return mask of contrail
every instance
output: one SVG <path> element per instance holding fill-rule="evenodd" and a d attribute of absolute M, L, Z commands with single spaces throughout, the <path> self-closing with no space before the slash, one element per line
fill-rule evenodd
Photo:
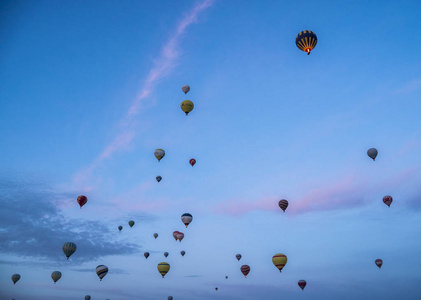
<path fill-rule="evenodd" d="M 136 136 L 134 125 L 135 116 L 139 114 L 143 103 L 153 91 L 158 81 L 163 78 L 169 75 L 176 65 L 176 61 L 179 56 L 178 46 L 182 37 L 189 26 L 197 21 L 197 18 L 200 13 L 212 5 L 213 0 L 205 0 L 196 5 L 191 10 L 184 14 L 183 18 L 178 24 L 173 34 L 164 45 L 159 56 L 156 61 L 154 67 L 150 70 L 146 79 L 143 85 L 122 121 L 122 125 L 121 132 L 115 137 L 113 141 L 106 146 L 89 167 L 77 173 L 75 177 L 75 182 L 80 182 L 86 180 L 94 169 L 98 167 L 104 160 L 110 158 L 114 153 L 127 148 Z"/>

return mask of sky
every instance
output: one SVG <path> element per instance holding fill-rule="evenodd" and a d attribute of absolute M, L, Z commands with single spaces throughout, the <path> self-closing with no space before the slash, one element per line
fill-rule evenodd
<path fill-rule="evenodd" d="M 419 119 L 421 88 L 419 1 L 253 1 L 249 0 L 137 1 L 40 1 L 6 0 L 0 3 L 0 252 L 0 299 L 83 299 L 88 294 L 94 299 L 208 299 L 420 299 L 421 204 L 421 123 Z M 313 30 L 319 41 L 309 56 L 295 46 L 295 38 L 301 30 Z M 273 266 L 272 255 L 283 252 L 289 259 L 281 273 Z M 61 248 L 66 241 L 77 244 L 77 251 L 67 260 Z M 186 117 L 179 104 L 186 99 L 194 101 L 194 109 Z M 171 269 L 163 279 L 156 268 L 159 262 L 169 262 Z M 99 265 L 108 265 L 109 273 L 100 281 L 94 270 Z M 191 213 L 194 219 L 187 229 L 180 220 L 183 213 Z M 153 154 L 155 149 L 164 148 L 166 155 L 159 163 Z M 375 162 L 367 156 L 367 150 L 373 147 L 379 150 Z M 81 209 L 76 200 L 79 195 L 86 195 L 89 201 Z M 290 202 L 284 214 L 277 204 L 281 198 Z M 51 278 L 52 271 L 61 271 L 62 277 L 55 285 Z M 186 235 L 179 243 L 171 235 L 176 229 Z M 390 208 L 381 201 L 385 194 L 394 197 Z M 240 271 L 242 264 L 252 268 L 246 279 Z M 303 292 L 296 283 L 303 278 L 308 283 Z M 186 96 L 180 88 L 187 83 L 192 88 Z M 21 278 L 14 286 L 10 276 L 19 273 Z M 384 261 L 381 270 L 373 262 L 379 258 Z M 192 167 L 188 162 L 193 157 L 198 162 Z M 129 219 L 136 221 L 132 229 L 128 225 Z"/>

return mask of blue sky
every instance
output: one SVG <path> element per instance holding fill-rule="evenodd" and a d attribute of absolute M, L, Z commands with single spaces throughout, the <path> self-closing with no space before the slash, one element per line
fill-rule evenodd
<path fill-rule="evenodd" d="M 3 1 L 0 5 L 0 143 L 2 147 L 0 179 L 0 297 L 8 299 L 80 299 L 89 294 L 94 299 L 166 299 L 170 294 L 176 299 L 345 299 L 419 299 L 420 232 L 421 126 L 419 119 L 421 88 L 419 20 L 419 1 L 354 1 L 349 3 L 328 1 L 236 1 L 206 0 L 176 2 L 166 1 Z M 308 28 L 318 35 L 318 44 L 309 57 L 294 45 L 297 33 Z M 281 275 L 270 260 L 275 253 L 285 253 L 289 260 Z M 78 248 L 67 262 L 61 248 L 65 242 L 75 242 Z M 180 108 L 181 100 L 192 99 L 196 108 L 186 117 Z M 94 270 L 100 263 L 109 266 L 109 274 L 100 282 Z M 163 280 L 155 266 L 165 260 L 172 266 Z M 179 218 L 186 212 L 192 213 L 194 220 L 186 229 Z M 374 163 L 365 153 L 371 146 L 380 150 Z M 176 243 L 171 235 L 176 229 L 185 233 L 184 241 Z M 84 193 L 89 202 L 80 210 L 75 198 Z M 158 163 L 152 152 L 161 147 L 167 155 Z M 64 276 L 54 285 L 49 274 L 58 269 Z M 280 198 L 290 201 L 286 214 L 277 207 Z M 246 280 L 240 271 L 242 263 L 252 268 Z M 395 198 L 390 208 L 381 201 L 386 194 Z M 14 286 L 10 278 L 16 272 L 22 277 Z M 308 281 L 304 292 L 296 284 L 301 279 Z M 384 261 L 381 271 L 373 263 L 378 257 Z M 186 96 L 180 89 L 185 83 L 192 87 Z M 188 162 L 191 157 L 198 161 L 192 169 Z M 132 229 L 126 224 L 131 219 L 137 223 Z M 142 255 L 147 250 L 152 255 L 146 260 Z M 234 257 L 239 252 L 244 257 L 238 262 Z M 164 178 L 158 184 L 155 176 Z"/>

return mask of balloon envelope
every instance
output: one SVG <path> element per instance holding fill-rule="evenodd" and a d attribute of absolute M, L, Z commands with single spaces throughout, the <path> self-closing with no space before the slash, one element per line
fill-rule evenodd
<path fill-rule="evenodd" d="M 189 164 L 190 163 L 192 167 L 196 164 L 196 160 L 193 158 L 189 160 Z"/>
<path fill-rule="evenodd" d="M 156 149 L 154 152 L 155 157 L 158 159 L 159 162 L 165 155 L 165 151 L 162 149 Z"/>
<path fill-rule="evenodd" d="M 119 231 L 120 231 L 124 228 L 122 226 L 118 226 Z"/>
<path fill-rule="evenodd" d="M 96 267 L 96 271 L 97 275 L 100 279 L 101 282 L 102 280 L 102 279 L 108 272 L 108 267 L 104 265 L 100 265 Z"/>
<path fill-rule="evenodd" d="M 87 197 L 83 195 L 79 195 L 77 198 L 77 201 L 80 206 L 81 209 L 82 207 L 82 206 L 86 204 L 88 200 L 87 201 Z"/>
<path fill-rule="evenodd" d="M 168 296 L 168 300 L 173 300 L 173 297 L 172 296 Z"/>
<path fill-rule="evenodd" d="M 180 232 L 178 232 L 177 235 L 177 239 L 181 242 L 184 237 L 184 234 Z"/>
<path fill-rule="evenodd" d="M 18 274 L 13 274 L 11 277 L 12 280 L 14 284 L 18 281 L 20 281 L 18 280 L 22 277 Z"/>
<path fill-rule="evenodd" d="M 170 265 L 166 262 L 162 262 L 158 264 L 157 268 L 159 272 L 162 276 L 163 279 L 164 277 L 170 269 Z"/>
<path fill-rule="evenodd" d="M 144 255 L 146 259 L 148 258 L 150 254 L 148 253 L 150 252 L 144 252 Z"/>
<path fill-rule="evenodd" d="M 215 287 L 216 292 L 218 289 L 218 287 Z"/>
<path fill-rule="evenodd" d="M 280 200 L 278 203 L 279 207 L 283 210 L 284 213 L 287 208 L 288 206 L 288 201 L 284 199 Z"/>
<path fill-rule="evenodd" d="M 250 271 L 250 266 L 246 265 L 242 265 L 244 266 L 241 266 L 241 271 L 246 278 L 249 273 Z"/>
<path fill-rule="evenodd" d="M 67 242 L 66 244 L 65 242 L 62 248 L 62 249 L 67 258 L 68 259 L 76 250 L 77 249 L 76 244 L 75 244 L 71 242 Z"/>
<path fill-rule="evenodd" d="M 186 100 L 182 101 L 180 105 L 181 109 L 185 112 L 186 115 L 193 110 L 194 106 L 193 102 L 189 100 Z"/>
<path fill-rule="evenodd" d="M 90 295 L 86 295 L 85 298 L 85 300 L 90 300 L 91 298 L 91 296 Z"/>
<path fill-rule="evenodd" d="M 162 178 L 161 176 L 157 176 L 156 178 L 157 182 L 159 182 L 163 179 Z"/>
<path fill-rule="evenodd" d="M 130 227 L 133 227 L 135 223 L 133 220 L 130 220 L 128 223 Z"/>
<path fill-rule="evenodd" d="M 303 291 L 306 285 L 306 281 L 304 280 L 300 280 L 298 281 L 298 285 Z"/>
<path fill-rule="evenodd" d="M 378 154 L 378 150 L 375 148 L 371 148 L 367 150 L 367 154 L 370 158 L 374 159 L 372 160 L 374 161 Z"/>
<path fill-rule="evenodd" d="M 191 223 L 193 218 L 191 214 L 189 213 L 184 213 L 181 217 L 181 219 L 183 223 L 186 227 L 187 228 L 190 223 Z"/>
<path fill-rule="evenodd" d="M 53 280 L 55 284 L 59 279 L 60 279 L 62 275 L 61 272 L 57 271 L 53 271 L 55 272 L 52 272 L 51 277 Z"/>
<path fill-rule="evenodd" d="M 390 207 L 391 204 L 393 200 L 392 196 L 388 195 L 387 195 L 383 197 L 383 201 L 386 205 Z"/>
<path fill-rule="evenodd" d="M 275 254 L 272 259 L 273 263 L 273 264 L 279 269 L 280 273 L 286 264 L 287 262 L 287 256 L 283 254 L 279 253 L 277 254 Z"/>
<path fill-rule="evenodd" d="M 317 37 L 315 33 L 309 30 L 304 30 L 299 33 L 296 38 L 296 46 L 301 50 L 305 52 L 309 55 L 312 50 L 313 50 L 317 43 Z"/>
<path fill-rule="evenodd" d="M 188 85 L 184 85 L 182 86 L 182 90 L 186 95 L 190 90 L 190 86 Z"/>
<path fill-rule="evenodd" d="M 236 257 L 238 261 L 240 260 L 242 256 L 240 255 L 242 254 L 237 254 Z"/>
<path fill-rule="evenodd" d="M 174 239 L 177 241 L 178 240 L 177 235 L 179 232 L 180 231 L 174 231 L 173 234 Z"/>
<path fill-rule="evenodd" d="M 169 253 L 167 252 L 165 252 L 164 255 L 166 257 L 168 257 Z"/>
<path fill-rule="evenodd" d="M 182 256 L 184 256 L 186 252 L 184 250 L 180 252 Z"/>
<path fill-rule="evenodd" d="M 379 268 L 380 269 L 383 263 L 384 262 L 380 259 L 376 259 L 375 262 L 375 263 Z"/>
<path fill-rule="evenodd" d="M 155 239 L 159 236 L 157 235 L 159 234 L 155 233 L 153 235 Z"/>

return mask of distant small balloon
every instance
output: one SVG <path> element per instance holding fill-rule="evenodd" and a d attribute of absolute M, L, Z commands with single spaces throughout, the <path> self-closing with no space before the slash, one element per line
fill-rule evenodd
<path fill-rule="evenodd" d="M 287 209 L 288 205 L 288 201 L 284 199 L 283 199 L 279 201 L 278 203 L 279 207 L 283 210 L 284 214 L 286 209 Z"/>
<path fill-rule="evenodd" d="M 177 234 L 177 238 L 181 243 L 182 239 L 183 241 L 184 235 L 182 232 L 178 232 Z"/>
<path fill-rule="evenodd" d="M 225 276 L 226 279 L 228 279 L 228 276 Z"/>
<path fill-rule="evenodd" d="M 390 207 L 391 204 L 393 200 L 392 196 L 388 195 L 387 195 L 383 197 L 383 201 L 386 205 Z"/>
<path fill-rule="evenodd" d="M 304 280 L 300 280 L 298 281 L 298 285 L 303 291 L 306 285 L 306 281 Z"/>
<path fill-rule="evenodd" d="M 150 252 L 144 252 L 144 255 L 146 259 L 148 258 L 150 254 L 148 253 Z"/>
<path fill-rule="evenodd" d="M 184 85 L 182 86 L 182 90 L 186 95 L 190 90 L 190 86 L 188 85 Z"/>
<path fill-rule="evenodd" d="M 189 164 L 190 163 L 192 167 L 196 164 L 196 160 L 193 158 L 189 160 Z"/>
<path fill-rule="evenodd" d="M 130 220 L 128 223 L 130 227 L 133 227 L 135 223 L 133 220 Z"/>
<path fill-rule="evenodd" d="M 96 271 L 97 275 L 100 279 L 101 282 L 102 280 L 108 272 L 108 267 L 104 265 L 100 265 L 96 267 Z"/>
<path fill-rule="evenodd" d="M 176 242 L 178 240 L 177 235 L 179 232 L 180 231 L 174 231 L 173 234 L 173 236 Z"/>
<path fill-rule="evenodd" d="M 168 257 L 169 253 L 167 252 L 165 252 L 164 255 L 166 257 Z"/>
<path fill-rule="evenodd" d="M 158 183 L 162 180 L 162 177 L 161 176 L 157 176 L 156 179 Z"/>
<path fill-rule="evenodd" d="M 238 261 L 240 260 L 242 256 L 240 255 L 242 254 L 237 254 L 236 257 Z"/>
<path fill-rule="evenodd" d="M 155 157 L 158 159 L 159 162 L 165 155 L 165 151 L 162 149 L 156 149 L 154 152 Z"/>
<path fill-rule="evenodd" d="M 218 287 L 215 287 L 215 290 L 218 291 Z"/>
<path fill-rule="evenodd" d="M 91 298 L 91 296 L 90 295 L 86 295 L 85 298 L 85 300 L 90 300 Z"/>
<path fill-rule="evenodd" d="M 180 252 L 182 256 L 184 256 L 186 252 L 184 250 Z"/>
<path fill-rule="evenodd" d="M 375 262 L 375 263 L 379 268 L 380 269 L 383 263 L 384 262 L 380 259 L 376 259 Z"/>
<path fill-rule="evenodd" d="M 367 154 L 369 157 L 373 159 L 373 161 L 375 161 L 375 157 L 376 158 L 378 154 L 378 150 L 375 148 L 370 148 L 369 150 L 368 148 Z"/>
<path fill-rule="evenodd" d="M 123 226 L 118 226 L 119 231 L 121 231 L 123 228 Z"/>
<path fill-rule="evenodd" d="M 173 300 L 173 297 L 172 296 L 168 296 L 168 300 Z"/>
<path fill-rule="evenodd" d="M 18 281 L 20 281 L 18 280 L 22 277 L 18 274 L 13 274 L 11 278 L 14 284 Z"/>
<path fill-rule="evenodd" d="M 68 259 L 76 250 L 77 249 L 76 244 L 75 244 L 71 242 L 68 242 L 63 245 L 62 249 L 67 258 Z"/>
<path fill-rule="evenodd" d="M 81 209 L 83 205 L 84 206 L 87 202 L 88 201 L 86 196 L 82 195 L 81 195 L 77 197 L 77 201 L 80 206 Z"/>
<path fill-rule="evenodd" d="M 193 216 L 189 213 L 184 213 L 181 217 L 181 219 L 183 223 L 186 227 L 186 229 L 191 222 L 192 222 Z"/>
<path fill-rule="evenodd" d="M 52 272 L 51 277 L 53 280 L 55 284 L 59 279 L 60 279 L 62 275 L 60 271 L 54 271 L 55 272 Z"/>
<path fill-rule="evenodd" d="M 241 266 L 241 271 L 246 278 L 249 273 L 250 271 L 250 266 L 246 265 L 242 265 L 244 266 Z"/>
<path fill-rule="evenodd" d="M 158 237 L 158 233 L 154 233 L 153 235 L 155 239 Z"/>

